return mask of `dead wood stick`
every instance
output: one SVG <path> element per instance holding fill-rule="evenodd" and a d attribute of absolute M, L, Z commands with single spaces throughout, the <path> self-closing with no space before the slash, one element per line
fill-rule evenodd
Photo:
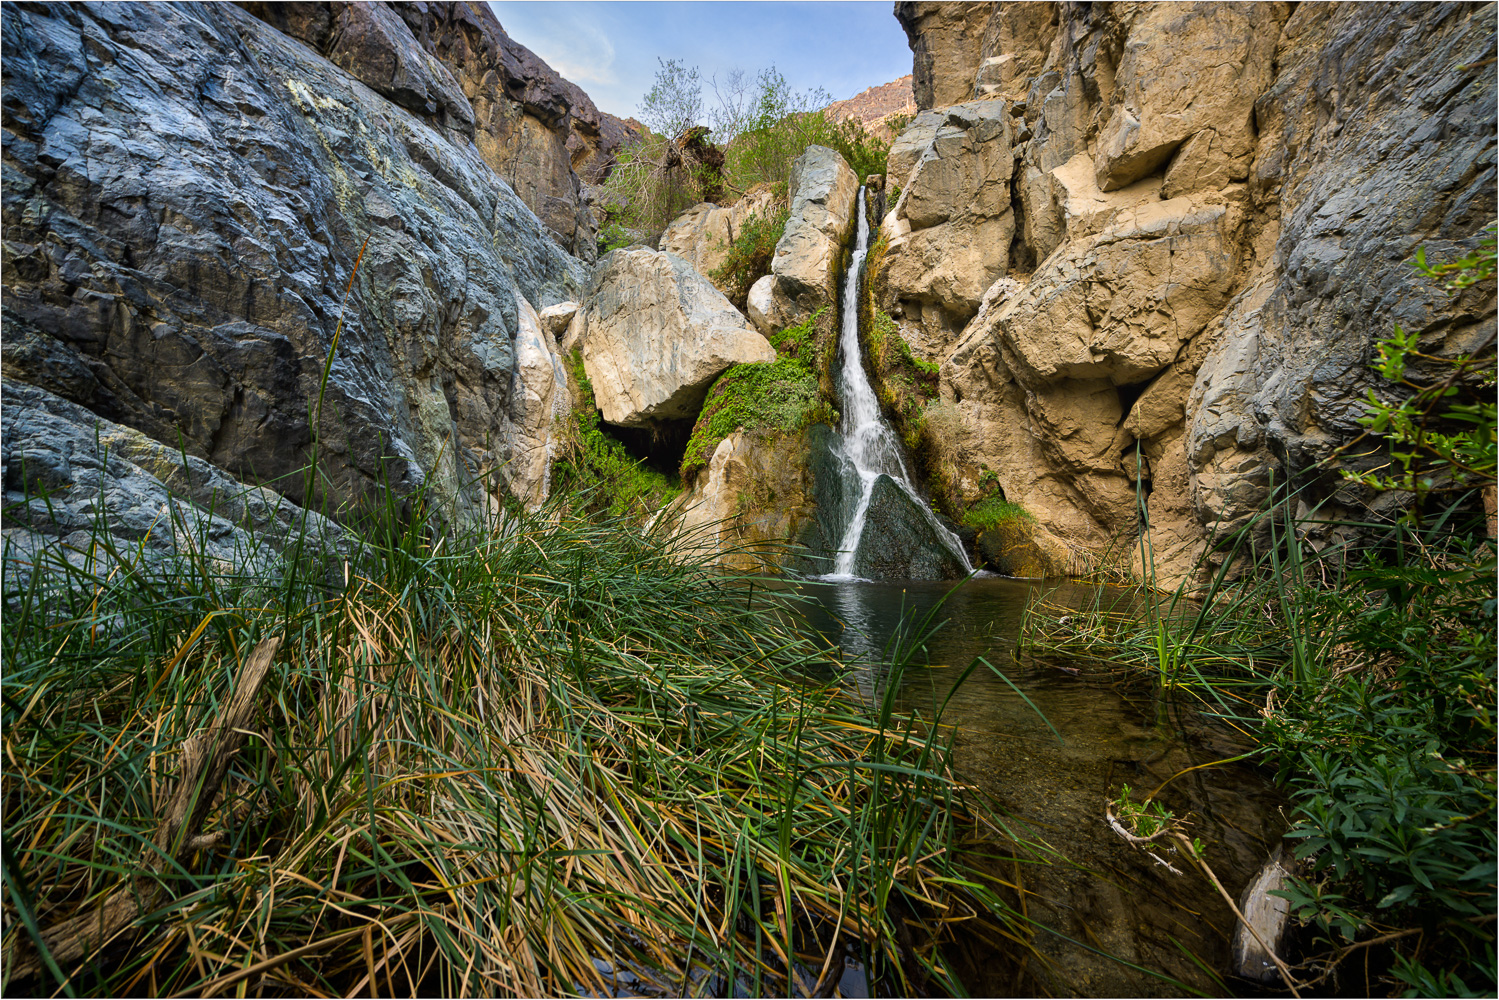
<path fill-rule="evenodd" d="M 227 772 L 231 758 L 245 742 L 244 726 L 249 722 L 257 696 L 281 642 L 279 636 L 262 640 L 246 659 L 232 696 L 205 733 L 184 740 L 178 782 L 153 840 L 156 850 L 147 852 L 143 866 L 152 874 L 160 871 L 168 860 L 190 852 L 206 840 L 193 834 L 205 818 Z M 155 909 L 161 884 L 149 874 L 142 874 L 115 888 L 95 910 L 63 920 L 41 932 L 42 944 L 58 966 L 70 964 L 97 950 L 142 914 Z M 11 982 L 22 981 L 40 972 L 44 966 L 40 954 L 27 947 L 28 954 L 12 956 Z"/>

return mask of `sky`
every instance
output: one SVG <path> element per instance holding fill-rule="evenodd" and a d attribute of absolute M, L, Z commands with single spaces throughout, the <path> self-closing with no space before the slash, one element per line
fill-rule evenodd
<path fill-rule="evenodd" d="M 699 69 L 706 104 L 713 103 L 709 80 L 716 74 L 720 81 L 735 67 L 751 76 L 774 64 L 796 92 L 821 87 L 837 101 L 911 73 L 912 56 L 890 2 L 602 2 L 491 0 L 491 6 L 508 34 L 586 92 L 600 109 L 620 117 L 633 117 L 658 68 L 657 58 L 676 59 Z"/>

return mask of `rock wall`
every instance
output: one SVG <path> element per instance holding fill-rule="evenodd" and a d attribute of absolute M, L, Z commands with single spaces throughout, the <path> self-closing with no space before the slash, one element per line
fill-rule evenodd
<path fill-rule="evenodd" d="M 891 150 L 890 183 L 903 191 L 887 220 L 883 301 L 914 350 L 942 360 L 942 392 L 961 412 L 960 477 L 972 497 L 985 470 L 997 474 L 1006 496 L 1036 514 L 1040 532 L 1078 552 L 1133 552 L 1133 569 L 1168 584 L 1189 575 L 1208 538 L 1241 525 L 1265 499 L 1270 481 L 1305 471 L 1359 434 L 1360 402 L 1375 384 L 1373 345 L 1396 325 L 1422 331 L 1423 351 L 1452 354 L 1474 349 L 1494 336 L 1493 292 L 1472 291 L 1453 299 L 1408 267 L 1418 246 L 1438 260 L 1468 250 L 1495 216 L 1495 81 L 1487 60 L 1496 45 L 1493 4 L 1227 3 L 897 3 L 912 45 L 917 102 L 925 109 Z M 949 240 L 935 253 L 913 245 L 926 232 L 933 241 L 955 213 L 980 213 L 989 221 L 989 238 Z M 1382 502 L 1327 477 L 1316 496 L 1336 515 Z"/>
<path fill-rule="evenodd" d="M 506 34 L 488 4 L 476 2 L 264 2 L 241 0 L 239 5 L 286 34 L 300 40 L 374 90 L 416 114 L 455 127 L 475 143 L 482 157 L 547 225 L 564 248 L 588 262 L 596 256 L 597 224 L 590 208 L 586 185 L 602 183 L 613 164 L 613 152 L 639 132 L 619 119 L 600 112 L 584 92 Z"/>
<path fill-rule="evenodd" d="M 331 54 L 329 58 L 231 4 L 7 5 L 3 10 L 3 365 L 6 378 L 37 387 L 247 482 L 267 483 L 294 501 L 336 511 L 392 487 L 401 495 L 427 484 L 461 516 L 479 511 L 493 485 L 530 498 L 544 491 L 544 465 L 530 458 L 547 447 L 557 368 L 545 338 L 530 336 L 532 311 L 577 298 L 588 274 L 489 164 L 469 135 L 485 128 L 450 74 L 385 7 L 350 5 L 304 29 Z M 321 475 L 314 496 L 303 496 L 315 436 Z"/>

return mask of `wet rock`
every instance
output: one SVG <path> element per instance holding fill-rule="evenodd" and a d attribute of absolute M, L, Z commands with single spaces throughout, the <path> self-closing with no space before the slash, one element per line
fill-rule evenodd
<path fill-rule="evenodd" d="M 855 575 L 873 580 L 926 580 L 963 578 L 966 569 L 934 528 L 928 513 L 889 476 L 880 475 L 873 486 L 853 570 Z"/>
<path fill-rule="evenodd" d="M 605 421 L 624 426 L 647 426 L 656 421 L 695 417 L 712 380 L 733 364 L 775 360 L 775 352 L 764 336 L 755 331 L 727 299 L 686 261 L 673 254 L 643 249 L 613 251 L 600 260 L 585 292 L 583 309 L 574 321 L 586 371 Z"/>
<path fill-rule="evenodd" d="M 1245 889 L 1239 901 L 1239 908 L 1249 924 L 1237 923 L 1232 938 L 1233 974 L 1269 984 L 1279 984 L 1282 980 L 1271 956 L 1262 945 L 1269 946 L 1278 958 L 1290 917 L 1290 900 L 1269 893 L 1288 888 L 1290 876 L 1286 855 L 1279 853 L 1269 860 Z"/>

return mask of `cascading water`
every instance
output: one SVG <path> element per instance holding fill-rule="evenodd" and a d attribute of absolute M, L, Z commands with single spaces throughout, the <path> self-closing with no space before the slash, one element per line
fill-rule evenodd
<path fill-rule="evenodd" d="M 831 578 L 854 578 L 859 548 L 874 487 L 879 475 L 887 475 L 909 496 L 941 540 L 967 572 L 973 568 L 959 539 L 935 517 L 914 489 L 897 437 L 885 420 L 864 369 L 859 340 L 859 299 L 863 265 L 867 254 L 869 229 L 865 212 L 865 189 L 861 187 L 857 201 L 857 226 L 854 252 L 844 281 L 842 326 L 840 343 L 843 360 L 841 375 L 843 408 L 840 443 L 835 451 L 849 495 L 859 498 L 840 542 Z"/>

